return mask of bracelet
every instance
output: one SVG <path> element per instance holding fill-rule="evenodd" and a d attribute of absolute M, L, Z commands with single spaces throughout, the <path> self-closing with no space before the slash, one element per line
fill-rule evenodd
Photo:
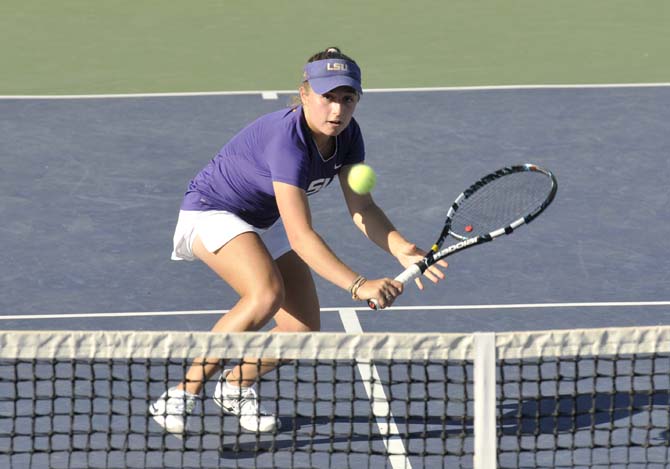
<path fill-rule="evenodd" d="M 356 300 L 360 300 L 360 299 L 357 294 L 358 289 L 368 280 L 364 277 L 362 277 L 362 278 L 358 283 L 352 290 L 352 299 L 358 301 Z"/>
<path fill-rule="evenodd" d="M 364 276 L 358 275 L 352 283 L 348 288 L 348 292 L 351 294 L 352 294 L 354 287 L 360 282 L 363 277 Z"/>
<path fill-rule="evenodd" d="M 354 280 L 354 281 L 350 287 L 349 286 L 349 291 L 351 294 L 353 300 L 357 300 L 361 299 L 357 296 L 357 293 L 358 289 L 368 280 L 366 278 L 360 275 Z"/>

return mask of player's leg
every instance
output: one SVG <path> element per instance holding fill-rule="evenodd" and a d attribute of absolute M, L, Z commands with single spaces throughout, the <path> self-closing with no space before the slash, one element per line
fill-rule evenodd
<path fill-rule="evenodd" d="M 224 371 L 214 392 L 214 401 L 226 411 L 240 416 L 240 424 L 243 428 L 253 431 L 272 431 L 280 426 L 281 422 L 273 413 L 265 409 L 256 394 L 254 384 L 259 377 L 275 368 L 281 363 L 277 360 L 245 358 L 242 364 Z M 269 332 L 304 332 L 320 330 L 320 310 L 316 290 L 310 269 L 292 250 L 277 259 L 277 265 L 284 281 L 284 301 L 275 316 L 276 326 Z"/>
<path fill-rule="evenodd" d="M 309 267 L 294 251 L 290 251 L 276 261 L 284 283 L 284 302 L 274 318 L 277 324 L 277 329 L 286 332 L 311 332 L 320 330 L 320 306 L 315 284 Z"/>
<path fill-rule="evenodd" d="M 277 326 L 270 332 L 307 332 L 320 330 L 320 308 L 315 285 L 310 269 L 294 251 L 290 251 L 277 259 L 276 264 L 281 274 L 284 286 L 284 301 L 274 317 Z M 277 367 L 277 362 L 272 360 L 264 360 L 260 362 L 254 359 L 245 359 L 242 365 L 234 368 L 227 376 L 228 382 L 243 386 L 252 386 L 257 378 Z"/>
<path fill-rule="evenodd" d="M 285 235 L 279 244 L 273 245 L 273 253 L 269 252 L 264 241 L 258 234 L 258 230 L 235 215 L 224 211 L 201 212 L 181 211 L 175 231 L 172 259 L 191 261 L 198 259 L 204 262 L 239 294 L 240 299 L 230 312 L 221 318 L 214 327 L 214 331 L 242 331 L 259 329 L 274 315 L 283 302 L 283 284 L 280 273 L 273 259 L 290 249 Z M 220 368 L 220 358 L 207 358 L 203 357 L 194 361 L 186 374 L 184 382 L 165 391 L 150 407 L 150 412 L 161 426 L 172 433 L 181 434 L 186 430 L 188 416 L 193 413 L 204 382 Z M 246 426 L 257 429 L 264 425 L 271 429 L 276 426 L 275 417 L 271 416 L 259 423 L 258 417 Z M 255 392 L 250 389 L 244 393 L 251 395 Z M 256 402 L 252 399 L 246 399 L 243 403 Z"/>
<path fill-rule="evenodd" d="M 193 253 L 235 290 L 241 298 L 230 311 L 221 317 L 212 328 L 212 332 L 237 332 L 258 330 L 271 319 L 284 301 L 284 289 L 280 272 L 259 236 L 253 232 L 247 232 L 239 235 L 215 252 L 209 252 L 197 236 L 193 243 Z M 186 374 L 184 389 L 194 394 L 199 392 L 204 382 L 219 369 L 219 360 L 216 358 L 196 359 Z M 252 384 L 256 377 L 249 373 L 249 383 Z"/>

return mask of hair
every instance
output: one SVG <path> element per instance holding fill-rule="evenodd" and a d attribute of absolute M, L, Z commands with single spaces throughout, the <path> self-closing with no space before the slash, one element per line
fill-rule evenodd
<path fill-rule="evenodd" d="M 316 53 L 310 57 L 306 62 L 309 63 L 321 60 L 332 59 L 338 59 L 345 60 L 350 62 L 357 63 L 352 58 L 341 52 L 339 48 L 335 46 L 331 46 L 322 51 Z M 292 98 L 292 106 L 300 105 L 302 102 L 299 95 Z M 303 79 L 300 85 L 304 87 L 311 93 L 311 88 L 308 82 Z"/>
<path fill-rule="evenodd" d="M 308 63 L 314 62 L 320 60 L 333 59 L 337 59 L 346 60 L 351 62 L 356 63 L 353 59 L 346 55 L 342 53 L 340 49 L 336 46 L 332 46 L 327 48 L 324 50 L 313 55 L 308 59 Z"/>

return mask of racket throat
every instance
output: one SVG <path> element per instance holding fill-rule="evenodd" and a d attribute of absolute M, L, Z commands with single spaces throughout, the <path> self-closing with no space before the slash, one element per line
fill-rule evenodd
<path fill-rule="evenodd" d="M 416 265 L 419 269 L 420 273 L 423 274 L 429 267 L 431 265 L 435 262 L 434 257 L 434 253 L 432 250 L 425 258 L 420 261 L 416 263 Z"/>

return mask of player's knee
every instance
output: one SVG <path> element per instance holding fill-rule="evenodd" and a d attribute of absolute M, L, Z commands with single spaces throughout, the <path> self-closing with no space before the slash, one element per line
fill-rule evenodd
<path fill-rule="evenodd" d="M 276 283 L 265 287 L 256 291 L 251 295 L 249 296 L 249 300 L 252 304 L 252 309 L 257 312 L 258 320 L 264 324 L 271 319 L 284 302 L 284 291 L 282 283 Z"/>

